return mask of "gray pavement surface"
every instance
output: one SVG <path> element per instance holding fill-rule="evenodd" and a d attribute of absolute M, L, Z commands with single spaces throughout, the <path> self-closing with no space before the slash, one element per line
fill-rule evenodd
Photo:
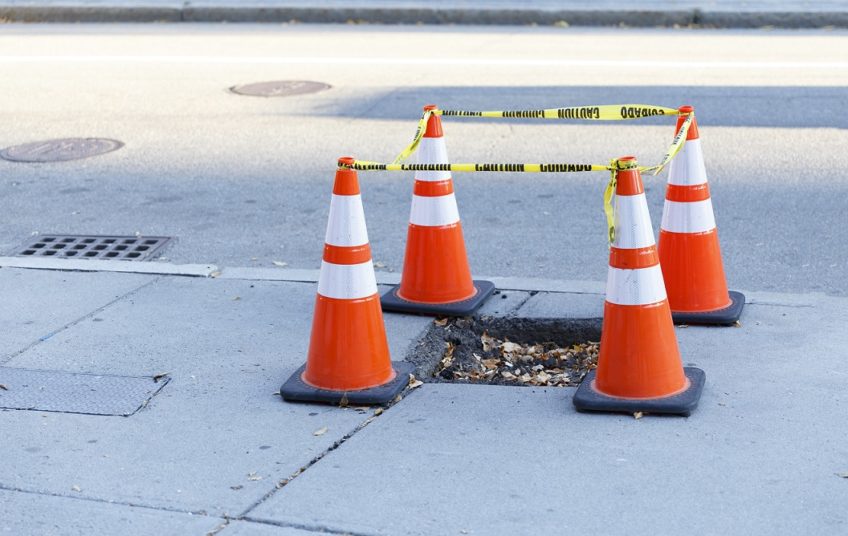
<path fill-rule="evenodd" d="M 224 26 L 38 25 L 5 25 L 0 33 L 1 63 L 8 73 L 0 124 L 0 147 L 66 136 L 105 136 L 127 143 L 120 151 L 84 160 L 50 164 L 0 162 L 0 193 L 7 216 L 0 231 L 0 251 L 8 254 L 34 232 L 167 235 L 178 240 L 164 255 L 174 262 L 274 268 L 274 260 L 302 270 L 318 268 L 336 157 L 349 154 L 367 160 L 391 160 L 411 137 L 423 103 L 470 110 L 629 102 L 696 106 L 730 287 L 794 292 L 813 291 L 846 295 L 846 242 L 833 230 L 832 219 L 841 213 L 848 182 L 836 166 L 846 142 L 846 115 L 840 112 L 848 79 L 848 37 L 842 32 L 707 32 L 660 30 L 502 29 L 457 27 Z M 472 269 L 476 274 L 574 280 L 605 280 L 607 262 L 602 201 L 604 173 L 564 175 L 456 174 L 456 189 Z M 516 120 L 489 121 L 448 118 L 443 122 L 452 161 L 605 162 L 614 157 L 633 153 L 644 163 L 659 162 L 670 140 L 674 122 L 660 119 L 611 124 Z M 412 174 L 360 173 L 374 259 L 394 274 L 402 269 Z M 235 84 L 278 79 L 319 80 L 334 86 L 326 92 L 290 98 L 242 97 L 226 91 Z M 659 227 L 666 177 L 645 177 L 654 225 Z"/>
<path fill-rule="evenodd" d="M 424 384 L 379 416 L 371 410 L 282 403 L 274 390 L 304 360 L 315 283 L 255 279 L 244 269 L 240 279 L 163 276 L 104 308 L 81 313 L 81 319 L 31 347 L 2 333 L 0 343 L 13 357 L 0 372 L 9 368 L 98 374 L 153 375 L 166 372 L 172 380 L 135 415 L 124 417 L 0 410 L 4 441 L 0 447 L 0 489 L 5 496 L 1 527 L 14 534 L 110 534 L 120 526 L 123 534 L 184 534 L 205 534 L 224 525 L 223 534 L 452 534 L 559 534 L 563 527 L 590 534 L 664 534 L 692 530 L 700 534 L 800 533 L 840 534 L 848 524 L 843 506 L 848 498 L 846 429 L 848 418 L 843 386 L 848 374 L 844 352 L 848 303 L 845 298 L 752 292 L 740 328 L 677 328 L 684 363 L 704 368 L 709 380 L 699 408 L 689 419 L 577 414 L 569 403 L 575 389 Z M 495 298 L 486 314 L 522 317 L 592 317 L 604 298 L 593 283 L 560 284 L 559 292 L 504 291 L 508 299 Z M 403 359 L 432 320 L 389 314 L 385 316 L 393 359 Z M 60 274 L 69 286 L 89 287 L 91 277 L 134 279 L 132 274 L 59 272 L 0 267 L 20 280 Z M 13 309 L 26 302 L 45 306 L 66 298 L 43 285 L 35 288 L 4 287 L 4 303 Z M 54 531 L 79 515 L 85 523 Z"/>
<path fill-rule="evenodd" d="M 51 404 L 39 410 L 0 409 L 0 535 L 107 534 L 252 535 L 541 534 L 844 534 L 848 528 L 848 414 L 845 393 L 848 247 L 839 233 L 848 183 L 838 166 L 848 124 L 840 112 L 848 79 L 848 34 L 841 31 L 594 30 L 567 28 L 209 25 L 0 25 L 0 64 L 5 74 L 0 120 L 0 147 L 68 136 L 116 138 L 127 144 L 120 150 L 90 159 L 50 164 L 0 162 L 0 290 L 0 405 L 22 394 Z M 421 105 L 432 101 L 447 108 L 488 109 L 638 102 L 696 106 L 729 283 L 748 297 L 740 328 L 677 327 L 683 362 L 705 369 L 708 382 L 699 408 L 689 419 L 577 414 L 570 403 L 574 390 L 424 383 L 386 411 L 282 403 L 278 386 L 304 361 L 335 161 L 344 153 L 368 160 L 391 160 L 412 135 Z M 456 188 L 472 269 L 502 289 L 479 314 L 528 318 L 597 318 L 601 311 L 608 256 L 601 200 L 606 174 L 560 175 L 456 174 Z M 644 164 L 659 161 L 673 133 L 668 119 L 611 124 L 444 119 L 449 152 L 455 162 L 594 162 L 633 152 Z M 380 289 L 399 281 L 412 180 L 409 174 L 359 174 Z M 92 261 L 7 257 L 34 233 L 162 235 L 178 239 L 156 262 Z M 69 388 L 83 375 L 169 380 L 130 416 L 71 413 L 80 401 L 58 396 L 42 381 L 16 380 L 31 372 Z M 282 79 L 327 81 L 332 90 L 293 98 L 239 97 L 226 90 L 236 84 Z M 432 320 L 388 313 L 385 318 L 393 359 L 407 359 Z M 114 388 L 85 394 L 98 403 L 121 409 L 138 403 L 138 391 Z M 644 177 L 653 221 L 658 227 L 665 177 Z"/>
<path fill-rule="evenodd" d="M 848 27 L 848 6 L 840 0 L 676 0 L 662 1 L 640 0 L 629 2 L 618 0 L 536 0 L 528 2 L 513 0 L 489 0 L 478 2 L 463 0 L 435 0 L 427 2 L 419 0 L 330 0 L 318 3 L 299 0 L 251 0 L 244 2 L 232 0 L 1 0 L 0 14 L 9 20 L 27 22 L 269 22 L 422 24 L 563 25 L 593 26 L 620 25 L 643 27 L 688 26 L 731 28 L 749 28 L 766 27 L 799 28 Z"/>

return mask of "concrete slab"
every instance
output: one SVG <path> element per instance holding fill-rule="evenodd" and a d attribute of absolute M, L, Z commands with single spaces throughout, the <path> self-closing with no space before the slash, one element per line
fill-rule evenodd
<path fill-rule="evenodd" d="M 848 317 L 847 300 L 818 299 L 813 307 L 750 305 L 741 328 L 686 328 L 677 330 L 684 359 L 707 370 L 707 385 L 699 408 L 690 418 L 634 417 L 623 415 L 578 414 L 571 405 L 574 388 L 550 389 L 427 384 L 363 431 L 249 514 L 249 518 L 377 534 L 517 534 L 561 534 L 565 526 L 570 532 L 593 534 L 699 533 L 706 534 L 767 533 L 771 534 L 840 533 L 848 528 L 848 481 L 837 474 L 847 471 L 848 398 L 844 388 L 848 373 L 844 352 L 848 337 L 843 328 Z"/>
<path fill-rule="evenodd" d="M 33 493 L 25 493 L 0 489 L 0 533 L 18 536 L 78 536 L 105 535 L 140 536 L 146 535 L 171 536 L 205 535 L 224 520 L 205 516 L 135 507 Z"/>
<path fill-rule="evenodd" d="M 516 311 L 516 316 L 531 318 L 603 318 L 604 296 L 597 294 L 551 293 L 541 293 L 532 297 Z"/>
<path fill-rule="evenodd" d="M 172 382 L 144 409 L 129 418 L 14 411 L 0 412 L 0 428 L 7 430 L 0 452 L 0 482 L 17 488 L 71 495 L 72 486 L 79 485 L 81 497 L 200 512 L 236 515 L 250 508 L 276 485 L 330 449 L 370 415 L 353 409 L 283 403 L 276 394 L 281 384 L 306 358 L 315 284 L 187 278 L 166 278 L 48 340 L 13 359 L 7 366 L 105 374 L 148 375 L 168 372 Z M 387 322 L 391 351 L 400 357 L 431 319 L 393 316 Z M 70 279 L 84 274 L 66 274 Z"/>
<path fill-rule="evenodd" d="M 513 313 L 525 302 L 532 296 L 529 292 L 509 290 L 496 290 L 494 294 L 490 297 L 476 313 L 476 316 L 484 317 L 485 316 L 500 317 L 509 315 Z"/>
<path fill-rule="evenodd" d="M 98 309 L 154 280 L 154 276 L 144 275 L 93 274 L 74 274 L 58 272 L 29 270 L 14 268 L 1 268 L 0 273 L 0 283 L 3 305 L 0 309 L 0 325 L 4 326 L 0 333 L 0 364 L 27 347 L 49 338 L 66 327 Z"/>

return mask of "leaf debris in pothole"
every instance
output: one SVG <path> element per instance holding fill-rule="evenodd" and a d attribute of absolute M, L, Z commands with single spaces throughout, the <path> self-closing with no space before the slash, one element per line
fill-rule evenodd
<path fill-rule="evenodd" d="M 408 387 L 410 390 L 419 387 L 424 384 L 421 380 L 417 380 L 413 374 L 409 374 L 409 378 Z"/>
<path fill-rule="evenodd" d="M 313 432 L 313 436 L 321 436 L 325 434 L 328 430 L 328 427 L 325 426 Z"/>
<path fill-rule="evenodd" d="M 574 386 L 579 385 L 586 373 L 596 367 L 600 343 L 589 341 L 564 347 L 551 342 L 532 344 L 520 343 L 494 337 L 484 330 L 480 338 L 482 352 L 473 352 L 471 360 L 466 356 L 461 361 L 455 357 L 456 346 L 451 342 L 446 342 L 443 356 L 436 369 L 436 375 L 448 380 L 478 383 L 538 386 Z"/>

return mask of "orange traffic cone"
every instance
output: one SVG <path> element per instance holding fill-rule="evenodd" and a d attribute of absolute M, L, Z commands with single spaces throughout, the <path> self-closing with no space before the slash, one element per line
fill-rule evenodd
<path fill-rule="evenodd" d="M 573 399 L 574 406 L 579 410 L 689 414 L 698 404 L 705 378 L 703 370 L 682 365 L 664 285 L 642 181 L 633 156 L 619 158 L 618 165 L 615 204 L 615 236 L 611 246 L 598 367 L 585 377 Z"/>
<path fill-rule="evenodd" d="M 404 362 L 391 362 L 373 266 L 356 170 L 340 168 L 336 172 L 314 313 L 311 337 L 306 364 L 294 373 L 281 388 L 280 393 L 285 400 L 361 404 L 382 404 L 390 401 L 407 386 L 412 365 Z M 339 160 L 339 164 L 353 164 L 353 158 L 346 157 Z"/>
<path fill-rule="evenodd" d="M 403 271 L 400 285 L 383 294 L 382 300 L 383 310 L 435 315 L 463 316 L 473 314 L 494 291 L 494 284 L 488 281 L 472 280 L 451 176 L 448 171 L 421 171 L 416 173 Z M 418 150 L 418 164 L 449 163 L 440 118 L 431 114 Z M 437 109 L 435 105 L 424 106 L 424 111 Z"/>
<path fill-rule="evenodd" d="M 739 320 L 746 298 L 739 292 L 728 292 L 697 125 L 694 115 L 685 144 L 670 165 L 658 250 L 672 315 L 675 322 L 691 324 L 731 324 Z M 682 106 L 679 112 L 695 114 L 692 106 Z M 685 118 L 685 114 L 678 117 L 678 131 Z"/>

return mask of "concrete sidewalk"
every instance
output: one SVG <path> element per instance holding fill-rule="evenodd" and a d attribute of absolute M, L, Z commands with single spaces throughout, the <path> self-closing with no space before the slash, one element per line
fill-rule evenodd
<path fill-rule="evenodd" d="M 583 0 L 521 2 L 514 0 L 490 0 L 479 2 L 456 0 L 358 0 L 354 1 L 332 0 L 319 3 L 296 0 L 200 0 L 187 2 L 179 0 L 1 0 L 0 19 L 16 22 L 263 22 L 422 24 L 621 26 L 637 27 L 686 26 L 717 28 L 801 28 L 848 27 L 848 4 L 837 0 L 808 1 L 750 0 L 743 2 L 727 0 L 624 1 L 618 0 L 587 1 Z"/>
<path fill-rule="evenodd" d="M 33 270 L 39 261 L 2 258 L 0 272 L 3 306 L 0 310 L 0 407 L 27 398 L 30 410 L 0 410 L 0 533 L 22 535 L 83 534 L 266 535 L 302 536 L 318 533 L 370 535 L 495 534 L 765 534 L 841 534 L 848 528 L 848 398 L 845 394 L 848 298 L 750 292 L 741 328 L 677 328 L 683 361 L 706 370 L 708 383 L 699 407 L 690 418 L 577 414 L 571 405 L 574 388 L 537 388 L 425 383 L 386 411 L 285 403 L 275 394 L 281 382 L 303 362 L 308 342 L 317 271 L 158 265 L 146 274 L 111 271 L 148 264 L 105 261 L 90 272 L 56 270 L 62 261 Z M 484 306 L 483 316 L 598 318 L 603 300 L 603 283 L 499 279 L 501 294 Z M 431 322 L 428 318 L 389 314 L 385 316 L 393 359 L 405 359 Z M 59 388 L 75 382 L 93 386 L 70 396 Z M 147 381 L 148 391 L 132 387 Z"/>

